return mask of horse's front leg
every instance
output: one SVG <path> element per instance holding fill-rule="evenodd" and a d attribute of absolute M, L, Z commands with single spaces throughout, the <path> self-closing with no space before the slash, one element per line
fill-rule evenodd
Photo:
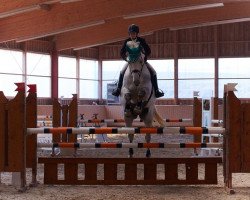
<path fill-rule="evenodd" d="M 125 117 L 130 118 L 128 117 L 132 117 L 132 110 L 131 97 L 131 93 L 126 93 L 124 96 L 125 101 L 124 116 Z"/>
<path fill-rule="evenodd" d="M 142 113 L 143 105 L 142 106 L 143 102 L 143 98 L 145 97 L 146 93 L 147 92 L 143 89 L 140 89 L 137 96 L 138 96 L 137 103 L 136 107 L 134 109 L 134 113 L 138 115 L 140 115 Z"/>
<path fill-rule="evenodd" d="M 126 127 L 132 127 L 133 119 L 134 118 L 129 118 L 125 116 L 125 123 Z M 128 134 L 128 138 L 130 143 L 132 143 L 134 138 L 134 134 Z M 134 153 L 133 150 L 133 148 L 129 148 L 129 157 L 132 158 Z"/>

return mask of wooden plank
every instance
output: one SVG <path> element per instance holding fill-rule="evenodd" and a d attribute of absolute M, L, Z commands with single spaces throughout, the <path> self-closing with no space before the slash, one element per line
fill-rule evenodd
<path fill-rule="evenodd" d="M 144 180 L 146 180 L 154 182 L 157 178 L 157 164 L 145 164 L 144 167 Z"/>
<path fill-rule="evenodd" d="M 48 163 L 46 162 L 53 163 L 80 163 L 85 164 L 83 163 L 96 164 L 104 164 L 108 163 L 111 164 L 117 163 L 122 164 L 136 164 L 134 163 L 141 164 L 156 164 L 154 163 L 161 164 L 170 164 L 191 163 L 222 163 L 222 158 L 220 157 L 193 157 L 173 158 L 83 158 L 77 157 L 79 158 L 67 157 L 39 157 L 38 159 L 38 163 Z"/>
<path fill-rule="evenodd" d="M 114 181 L 114 183 L 117 179 L 117 164 L 104 164 L 104 180 L 107 181 L 105 180 Z"/>
<path fill-rule="evenodd" d="M 53 127 L 60 127 L 61 125 L 61 106 L 57 99 L 53 99 Z M 60 142 L 60 135 L 53 135 L 52 137 L 53 142 Z"/>
<path fill-rule="evenodd" d="M 168 182 L 170 182 L 178 180 L 178 164 L 174 163 L 170 164 L 166 162 L 165 165 L 165 180 Z"/>
<path fill-rule="evenodd" d="M 20 172 L 24 170 L 24 143 L 25 145 L 24 136 L 24 129 L 25 131 L 24 122 L 24 95 L 25 95 L 23 91 L 19 92 L 18 92 L 14 99 L 9 102 L 8 109 L 9 113 L 8 114 L 8 171 L 11 172 Z"/>
<path fill-rule="evenodd" d="M 97 164 L 95 163 L 85 163 L 85 180 L 88 181 L 96 181 L 97 179 Z"/>
<path fill-rule="evenodd" d="M 205 182 L 208 184 L 217 184 L 218 180 L 217 182 L 217 163 L 205 163 Z"/>
<path fill-rule="evenodd" d="M 193 112 L 193 126 L 196 127 L 201 127 L 202 125 L 202 102 L 196 97 L 194 97 Z M 200 143 L 201 141 L 201 136 L 199 135 L 194 135 L 194 142 L 196 142 Z"/>
<path fill-rule="evenodd" d="M 1 32 L 0 39 L 1 42 L 5 41 L 14 40 L 18 38 L 24 39 L 29 38 L 34 38 L 34 36 L 43 37 L 46 35 L 53 35 L 56 33 L 69 31 L 73 29 L 81 28 L 94 22 L 107 19 L 122 18 L 122 16 L 140 12 L 161 9 L 181 6 L 185 6 L 208 2 L 211 3 L 211 1 L 216 2 L 216 0 L 193 0 L 171 1 L 165 2 L 161 0 L 156 0 L 152 2 L 151 0 L 140 0 L 135 3 L 133 1 L 127 2 L 116 0 L 111 1 L 89 0 L 83 0 L 85 1 L 65 4 L 54 4 L 52 9 L 49 11 L 45 11 L 41 9 L 34 10 L 33 12 L 28 12 L 21 15 L 15 15 L 15 16 L 6 18 L 0 21 L 0 30 L 5 30 Z M 120 28 L 122 31 L 127 29 L 127 25 L 133 23 L 128 21 L 128 22 L 119 24 L 126 26 L 126 29 Z M 122 37 L 126 37 L 128 33 L 124 33 Z M 65 12 L 69 17 L 71 18 L 65 17 Z M 43 26 L 37 26 L 37 24 L 43 24 Z M 30 27 L 37 27 L 34 29 L 30 29 Z M 109 40 L 114 39 L 113 35 Z M 57 18 L 61 20 L 53 20 Z M 49 22 L 54 21 L 54 24 Z M 5 5 L 2 2 L 1 5 Z M 100 13 L 97 16 L 96 13 Z"/>
<path fill-rule="evenodd" d="M 128 181 L 132 181 L 137 180 L 137 164 L 132 164 L 128 163 L 130 164 L 125 164 L 125 180 Z"/>
<path fill-rule="evenodd" d="M 37 97 L 36 93 L 32 93 L 29 93 L 26 99 L 26 126 L 29 128 L 35 128 L 37 125 Z M 33 134 L 35 135 L 30 135 L 26 137 L 26 167 L 36 169 L 37 167 L 37 134 Z"/>
<path fill-rule="evenodd" d="M 195 184 L 214 184 L 217 180 L 217 163 L 223 162 L 221 158 L 216 157 L 214 158 L 38 158 L 38 163 L 48 163 L 52 164 L 63 163 L 69 165 L 73 165 L 73 170 L 74 172 L 77 164 L 85 164 L 85 180 L 78 180 L 74 181 L 74 178 L 70 181 L 64 180 L 59 180 L 52 184 L 67 184 L 82 185 L 127 185 L 131 184 L 138 185 L 160 185 L 165 184 L 169 185 L 176 184 L 180 185 Z M 208 171 L 211 166 L 212 172 L 205 172 L 208 174 L 205 176 L 213 176 L 208 180 L 198 180 L 196 172 L 197 170 L 198 163 L 208 163 Z M 178 164 L 182 164 L 181 163 L 191 167 L 191 169 L 187 176 L 188 176 L 187 180 L 178 180 Z M 117 180 L 117 164 L 125 164 L 125 180 Z M 157 180 L 157 164 L 165 164 L 165 180 Z M 97 164 L 104 164 L 104 180 L 97 180 Z M 137 180 L 137 164 L 144 164 L 144 179 Z M 193 174 L 195 178 L 190 178 Z M 72 175 L 75 177 L 77 175 Z"/>
<path fill-rule="evenodd" d="M 227 130 L 225 139 L 228 145 L 227 148 L 229 150 L 227 155 L 229 166 L 229 170 L 233 173 L 241 172 L 241 153 L 242 155 L 241 148 L 241 136 L 242 130 L 241 117 L 241 109 L 240 105 L 241 105 L 240 101 L 231 90 L 227 95 L 226 114 L 226 128 Z"/>
<path fill-rule="evenodd" d="M 52 163 L 46 162 L 48 163 L 44 163 L 44 184 L 56 184 L 58 179 L 58 167 L 57 163 Z"/>
<path fill-rule="evenodd" d="M 211 107 L 212 111 L 212 119 L 218 119 L 219 110 L 218 112 L 219 101 L 218 97 L 214 97 L 213 96 L 212 100 L 211 104 L 212 103 Z"/>
<path fill-rule="evenodd" d="M 250 149 L 250 105 L 249 103 L 247 104 L 243 104 L 241 108 L 242 114 L 242 118 L 243 124 L 242 128 L 243 130 L 241 134 L 242 139 L 241 140 L 241 153 L 242 151 L 241 158 L 242 168 L 242 172 L 247 173 L 249 173 L 250 171 L 250 153 L 249 155 Z"/>
<path fill-rule="evenodd" d="M 68 108 L 68 126 L 71 127 L 77 127 L 78 111 L 77 95 L 75 94 L 74 94 L 71 102 Z M 77 135 L 69 135 L 68 139 L 70 143 L 71 142 L 77 142 Z"/>
<path fill-rule="evenodd" d="M 127 36 L 124 30 L 127 30 L 128 25 L 134 23 L 140 25 L 140 29 L 144 31 L 140 34 L 165 29 L 171 27 L 171 28 L 178 27 L 184 27 L 188 25 L 198 24 L 202 23 L 239 18 L 250 17 L 250 13 L 248 11 L 250 8 L 250 3 L 246 2 L 244 3 L 234 4 L 230 5 L 226 5 L 223 7 L 189 11 L 172 13 L 164 15 L 157 15 L 143 18 L 127 19 L 125 24 L 123 18 L 114 18 L 107 24 L 100 25 L 77 30 L 73 32 L 66 32 L 58 35 L 56 43 L 57 43 L 57 50 L 61 51 L 62 50 L 72 48 L 85 48 L 109 43 L 112 41 L 119 41 Z M 110 33 L 110 29 L 113 27 L 119 27 L 114 32 Z M 82 35 L 86 35 L 83 40 Z M 101 32 L 103 34 L 98 34 Z M 1 42 L 1 36 L 0 39 Z"/>
<path fill-rule="evenodd" d="M 219 101 L 218 97 L 213 97 L 212 100 L 211 104 L 212 116 L 211 115 L 212 119 L 218 119 L 219 110 L 218 112 L 219 105 Z M 209 142 L 215 142 L 213 143 L 219 142 L 219 138 L 217 137 L 212 137 L 212 141 Z M 214 127 L 218 127 L 218 124 L 213 124 Z"/>
<path fill-rule="evenodd" d="M 0 104 L 0 172 L 3 171 L 4 171 L 5 161 L 6 158 L 5 153 L 5 129 L 7 125 L 5 122 L 5 105 L 1 103 Z"/>
<path fill-rule="evenodd" d="M 28 8 L 32 6 L 35 6 L 39 4 L 50 2 L 52 0 L 27 0 L 23 1 L 15 0 L 11 1 L 7 0 L 1 0 L 0 14 L 1 13 L 5 13 L 9 11 L 11 11 L 13 12 L 17 10 Z"/>
<path fill-rule="evenodd" d="M 3 171 L 4 171 L 5 166 L 7 157 L 8 157 L 6 150 L 6 146 L 7 144 L 6 140 L 7 136 L 7 126 L 8 128 L 7 117 L 6 105 L 8 101 L 8 100 L 4 95 L 2 91 L 0 91 L 0 172 Z"/>
<path fill-rule="evenodd" d="M 37 134 L 33 134 L 35 135 L 27 135 L 26 138 L 26 168 L 32 168 L 32 184 L 36 185 L 37 183 Z M 37 127 L 37 96 L 36 91 L 34 92 L 32 91 L 31 93 L 30 91 L 26 99 L 26 127 L 30 128 L 34 128 Z"/>
<path fill-rule="evenodd" d="M 194 182 L 198 180 L 198 163 L 186 163 L 186 178 L 187 182 Z"/>
<path fill-rule="evenodd" d="M 77 182 L 78 178 L 78 163 L 66 163 L 64 164 L 65 178 L 65 182 L 67 182 L 69 184 L 76 184 L 78 181 Z"/>
<path fill-rule="evenodd" d="M 64 127 L 68 127 L 68 110 L 69 112 L 68 108 L 68 105 L 62 105 L 62 126 Z M 62 136 L 62 140 L 63 142 L 67 142 L 68 141 L 67 138 L 68 137 L 67 134 L 61 134 Z"/>

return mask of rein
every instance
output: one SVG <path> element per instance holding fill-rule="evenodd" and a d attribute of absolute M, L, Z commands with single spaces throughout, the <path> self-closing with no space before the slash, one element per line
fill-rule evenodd
<path fill-rule="evenodd" d="M 136 69 L 131 71 L 131 73 L 130 71 L 131 75 L 134 73 L 138 73 L 139 74 L 139 78 L 140 78 L 143 68 L 145 64 L 146 63 L 140 62 L 141 64 L 141 69 L 140 70 Z M 144 101 L 146 102 L 144 106 L 145 107 L 148 103 L 152 97 L 153 93 L 153 86 L 152 84 L 150 95 L 147 100 L 148 101 Z M 141 59 L 143 59 L 142 56 Z"/>

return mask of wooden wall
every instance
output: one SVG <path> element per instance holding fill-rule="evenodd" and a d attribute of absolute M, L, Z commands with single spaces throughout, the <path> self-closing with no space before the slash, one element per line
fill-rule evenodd
<path fill-rule="evenodd" d="M 155 32 L 151 35 L 143 37 L 147 40 L 152 50 L 151 59 L 165 59 L 174 58 L 174 51 L 175 45 L 177 48 L 177 53 L 179 58 L 210 58 L 215 56 L 215 48 L 218 48 L 218 57 L 243 57 L 250 56 L 250 22 L 244 22 L 240 23 L 228 24 L 213 26 L 201 27 L 186 29 L 181 30 L 171 31 L 167 29 Z M 121 42 L 115 43 L 101 46 L 99 54 L 100 58 L 104 60 L 111 59 L 120 59 L 119 52 L 122 44 Z M 175 40 L 175 34 L 177 35 Z"/>

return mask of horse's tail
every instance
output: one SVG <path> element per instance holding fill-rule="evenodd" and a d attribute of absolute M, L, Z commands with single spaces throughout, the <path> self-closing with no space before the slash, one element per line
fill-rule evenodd
<path fill-rule="evenodd" d="M 165 121 L 164 120 L 157 111 L 155 108 L 154 117 L 155 119 L 162 127 L 166 127 L 167 125 Z"/>

